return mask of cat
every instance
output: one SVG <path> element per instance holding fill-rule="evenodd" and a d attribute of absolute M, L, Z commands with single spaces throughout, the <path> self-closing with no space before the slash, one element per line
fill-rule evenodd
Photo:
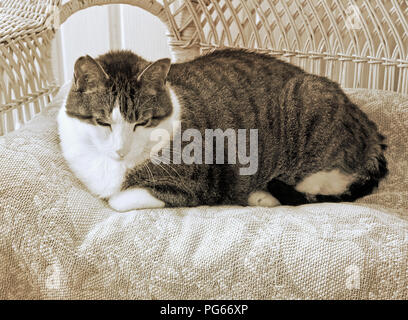
<path fill-rule="evenodd" d="M 106 200 L 114 210 L 123 212 L 135 209 L 208 205 L 232 205 L 273 207 L 279 205 L 293 205 L 326 201 L 352 201 L 372 192 L 387 173 L 384 137 L 379 133 L 375 124 L 347 97 L 338 84 L 326 78 L 307 73 L 298 67 L 267 55 L 239 49 L 224 49 L 200 56 L 190 61 L 172 64 L 168 58 L 150 62 L 130 51 L 111 51 L 94 59 L 89 56 L 80 57 L 75 63 L 73 83 L 64 105 L 58 115 L 58 126 L 62 152 L 71 169 L 92 193 Z M 165 153 L 169 161 L 181 153 L 175 149 L 175 128 L 181 132 L 192 128 L 204 137 L 206 129 L 220 129 L 224 132 L 228 129 L 257 129 L 257 170 L 252 174 L 240 174 L 241 164 L 195 162 L 191 163 L 157 162 Z M 162 130 L 169 133 L 159 143 L 152 136 Z M 216 146 L 204 153 L 215 156 Z M 160 149 L 158 153 L 152 153 L 153 148 Z M 250 148 L 250 141 L 246 140 L 246 147 Z M 184 148 L 190 141 L 182 141 Z"/>

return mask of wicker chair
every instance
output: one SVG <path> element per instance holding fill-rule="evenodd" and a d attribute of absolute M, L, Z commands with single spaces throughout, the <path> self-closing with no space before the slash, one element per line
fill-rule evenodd
<path fill-rule="evenodd" d="M 0 11 L 0 135 L 13 130 L 20 124 L 28 121 L 48 103 L 51 96 L 59 89 L 51 68 L 51 41 L 58 27 L 77 11 L 98 5 L 123 3 L 140 7 L 158 17 L 169 29 L 168 40 L 174 60 L 181 61 L 219 47 L 238 47 L 252 49 L 274 55 L 296 64 L 313 73 L 327 76 L 340 83 L 343 87 L 380 89 L 408 93 L 408 6 L 405 1 L 361 0 L 354 1 L 340 0 L 323 1 L 315 0 L 248 0 L 244 1 L 232 0 L 192 0 L 188 1 L 168 0 L 161 1 L 147 0 L 72 0 L 62 5 L 60 0 L 2 0 Z"/>
<path fill-rule="evenodd" d="M 408 21 L 408 2 L 400 0 L 222 0 L 71 0 L 62 5 L 60 0 L 0 0 L 0 136 L 0 264 L 0 299 L 404 299 L 408 299 L 408 162 L 405 154 L 408 149 Z M 273 208 L 247 207 L 163 208 L 118 214 L 106 202 L 90 194 L 69 169 L 60 153 L 56 117 L 69 89 L 69 84 L 60 87 L 53 74 L 51 63 L 51 42 L 59 25 L 77 11 L 93 6 L 120 3 L 135 5 L 157 16 L 168 28 L 168 41 L 174 61 L 181 61 L 220 47 L 240 47 L 267 53 L 299 65 L 310 72 L 327 76 L 341 84 L 349 95 L 379 127 L 388 140 L 387 157 L 390 173 L 376 192 L 353 203 L 323 203 L 296 207 L 280 206 Z M 19 130 L 14 130 L 43 109 L 43 111 Z"/>

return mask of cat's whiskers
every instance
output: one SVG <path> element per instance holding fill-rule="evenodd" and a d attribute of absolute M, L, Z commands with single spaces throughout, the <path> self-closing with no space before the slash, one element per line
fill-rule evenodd
<path fill-rule="evenodd" d="M 181 178 L 182 177 L 176 169 L 170 165 L 169 164 L 171 163 L 171 159 L 170 158 L 166 158 L 164 157 L 160 158 L 156 156 L 153 156 L 153 159 L 158 161 L 157 162 L 153 164 L 158 165 L 164 169 L 164 167 L 162 163 L 160 161 L 163 159 L 167 161 L 169 163 L 164 163 L 170 166 L 167 167 L 171 169 Z M 175 177 L 170 174 L 169 172 L 169 174 L 170 177 Z M 168 172 L 167 169 L 166 172 Z"/>
<path fill-rule="evenodd" d="M 170 151 L 170 154 L 173 154 L 182 155 L 182 152 L 178 151 L 173 148 L 171 149 L 170 147 L 166 146 L 162 148 L 161 151 Z"/>
<path fill-rule="evenodd" d="M 143 168 L 147 169 L 149 177 L 151 177 L 151 178 L 153 182 L 154 184 L 155 182 L 154 176 L 152 172 L 148 166 L 148 163 L 143 163 Z"/>
<path fill-rule="evenodd" d="M 189 190 L 189 186 L 184 182 L 185 178 L 182 177 L 175 168 L 170 165 L 169 164 L 168 168 L 172 169 L 178 176 L 181 179 L 177 179 L 177 183 L 181 185 L 185 190 Z M 159 163 L 154 164 L 157 165 L 167 172 L 170 178 L 176 179 L 176 177 L 172 175 L 166 170 L 164 166 L 163 166 Z M 160 158 L 159 160 L 161 160 Z"/>
<path fill-rule="evenodd" d="M 158 161 L 161 162 L 161 160 L 165 160 L 167 163 L 164 164 L 170 164 L 172 161 L 172 156 L 171 151 L 173 151 L 169 148 L 164 147 L 159 151 L 170 151 L 170 153 L 171 154 L 167 155 L 162 152 L 162 153 L 160 156 L 156 154 L 151 154 L 151 158 L 153 158 Z M 182 155 L 182 153 L 174 150 L 173 155 L 175 154 Z"/>
<path fill-rule="evenodd" d="M 166 172 L 169 177 L 171 178 L 175 178 L 162 164 L 158 163 L 154 164 L 157 165 Z"/>

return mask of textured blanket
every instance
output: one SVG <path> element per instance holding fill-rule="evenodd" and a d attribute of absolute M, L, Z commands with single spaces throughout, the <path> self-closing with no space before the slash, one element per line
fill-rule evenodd
<path fill-rule="evenodd" d="M 349 90 L 350 97 L 366 111 L 371 119 L 378 123 L 381 131 L 388 137 L 389 148 L 387 152 L 390 174 L 375 194 L 366 197 L 353 204 L 324 204 L 295 207 L 284 206 L 269 209 L 244 207 L 208 207 L 144 210 L 122 213 L 113 212 L 105 202 L 92 196 L 68 169 L 60 152 L 55 117 L 67 90 L 66 86 L 46 110 L 23 128 L 0 139 L 0 299 L 391 299 L 408 299 L 408 97 L 388 92 L 361 90 Z"/>

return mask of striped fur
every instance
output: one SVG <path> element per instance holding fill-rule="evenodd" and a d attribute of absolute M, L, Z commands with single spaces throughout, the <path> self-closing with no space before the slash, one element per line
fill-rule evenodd
<path fill-rule="evenodd" d="M 387 172 L 384 138 L 378 131 L 375 124 L 355 105 L 350 101 L 337 84 L 325 78 L 308 74 L 297 67 L 266 55 L 239 50 L 219 50 L 188 62 L 169 65 L 167 70 L 165 61 L 154 72 L 149 69 L 150 63 L 128 51 L 112 52 L 95 59 L 103 72 L 92 70 L 100 75 L 89 78 L 94 82 L 90 91 L 73 86 L 66 107 L 68 115 L 95 125 L 94 118 L 107 117 L 112 111 L 113 101 L 118 101 L 123 118 L 130 123 L 136 123 L 143 116 L 153 120 L 148 125 L 155 127 L 172 113 L 172 100 L 166 85 L 171 87 L 181 107 L 181 130 L 193 128 L 205 135 L 205 129 L 258 129 L 258 170 L 254 175 L 239 175 L 240 165 L 220 164 L 155 164 L 149 160 L 128 170 L 121 189 L 144 188 L 168 206 L 186 206 L 228 204 L 247 205 L 249 196 L 254 192 L 267 189 L 283 204 L 298 204 L 323 201 L 351 201 L 372 192 Z M 325 195 L 297 191 L 296 187 L 313 174 L 333 170 L 353 179 L 344 191 L 340 193 Z M 102 102 L 107 107 L 103 110 L 94 107 Z"/>

